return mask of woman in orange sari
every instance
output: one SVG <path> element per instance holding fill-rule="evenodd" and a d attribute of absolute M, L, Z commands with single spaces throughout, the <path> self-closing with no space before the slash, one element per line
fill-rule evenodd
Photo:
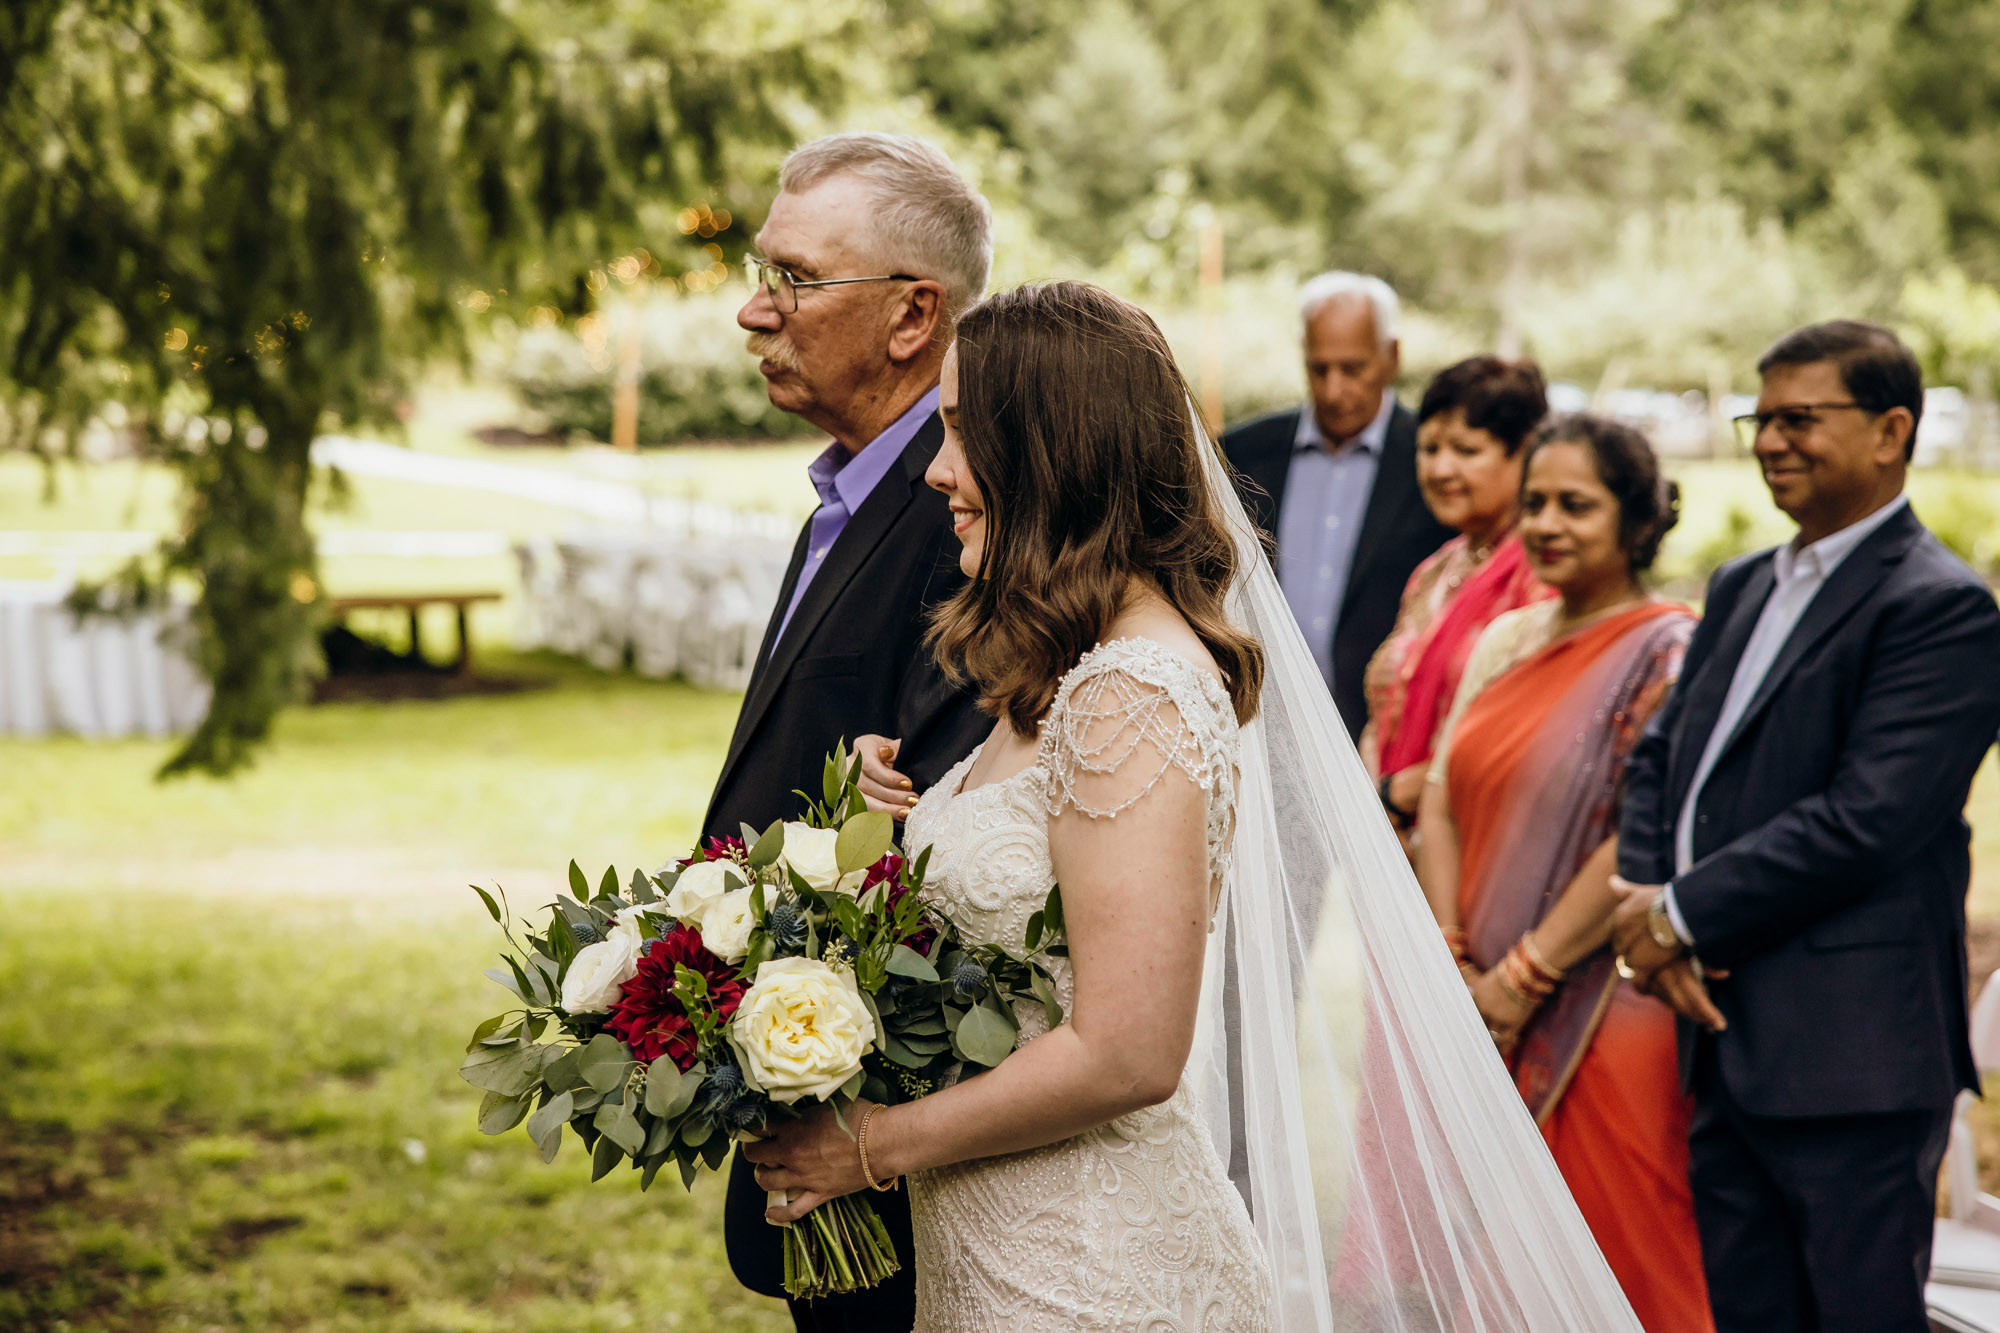
<path fill-rule="evenodd" d="M 1408 844 L 1432 748 L 1473 645 L 1488 622 L 1506 611 L 1550 595 L 1529 569 L 1515 532 L 1523 445 L 1547 412 L 1544 381 L 1535 363 L 1477 355 L 1443 370 L 1427 387 L 1418 409 L 1418 479 L 1425 501 L 1437 519 L 1460 533 L 1417 567 L 1406 585 L 1393 631 L 1370 660 L 1364 678 L 1370 718 L 1358 746 L 1385 807 Z"/>
<path fill-rule="evenodd" d="M 1675 677 L 1695 620 L 1692 612 L 1648 594 L 1640 579 L 1674 520 L 1678 501 L 1643 436 L 1608 419 L 1574 415 L 1538 430 L 1527 451 L 1519 531 L 1532 567 L 1559 597 L 1496 618 L 1471 655 L 1427 778 L 1418 869 L 1426 894 L 1461 963 L 1473 996 L 1595 1237 L 1648 1333 L 1708 1333 L 1712 1330 L 1688 1179 L 1689 1104 L 1679 1086 L 1672 1010 L 1618 978 L 1609 942 L 1618 799 L 1624 765 L 1639 734 Z"/>

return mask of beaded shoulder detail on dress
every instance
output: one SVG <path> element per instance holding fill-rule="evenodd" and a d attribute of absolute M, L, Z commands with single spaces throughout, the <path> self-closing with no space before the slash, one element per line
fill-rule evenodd
<path fill-rule="evenodd" d="M 1218 887 L 1225 869 L 1233 828 L 1239 735 L 1232 702 L 1217 678 L 1156 641 L 1143 637 L 1105 641 L 1084 655 L 1064 679 L 1046 717 L 1037 764 L 1045 776 L 1044 796 L 1051 817 L 1071 808 L 1091 818 L 1112 818 L 1133 806 L 1153 790 L 1171 769 L 1178 769 L 1206 795 L 1210 868 Z M 1150 771 L 1135 774 L 1122 771 L 1133 761 L 1150 763 Z"/>

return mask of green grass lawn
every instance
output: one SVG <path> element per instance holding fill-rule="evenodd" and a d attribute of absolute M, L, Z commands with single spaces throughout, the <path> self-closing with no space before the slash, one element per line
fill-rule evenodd
<path fill-rule="evenodd" d="M 429 703 L 330 706 L 291 711 L 258 768 L 232 783 L 149 781 L 166 748 L 155 743 L 0 742 L 0 1242 L 0 1329 L 155 1330 L 774 1330 L 790 1326 L 778 1305 L 738 1289 L 721 1253 L 719 1182 L 702 1182 L 691 1198 L 665 1180 L 644 1196 L 628 1174 L 593 1185 L 575 1147 L 543 1167 L 523 1133 L 487 1139 L 473 1123 L 479 1096 L 454 1073 L 471 1026 L 508 1001 L 479 971 L 495 962 L 497 934 L 465 882 L 500 883 L 523 908 L 546 900 L 571 854 L 591 865 L 655 865 L 691 842 L 736 706 L 736 698 L 529 662 L 509 666 L 557 675 L 562 687 L 535 694 Z"/>

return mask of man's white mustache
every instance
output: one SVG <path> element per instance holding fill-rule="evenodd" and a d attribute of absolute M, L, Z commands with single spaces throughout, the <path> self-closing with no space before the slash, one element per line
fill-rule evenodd
<path fill-rule="evenodd" d="M 747 350 L 752 354 L 782 370 L 797 372 L 800 368 L 800 360 L 795 349 L 775 335 L 761 332 L 751 334 L 746 341 Z"/>

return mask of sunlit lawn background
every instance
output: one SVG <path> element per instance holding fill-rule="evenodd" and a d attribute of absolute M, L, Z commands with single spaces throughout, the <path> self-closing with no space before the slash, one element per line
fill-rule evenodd
<path fill-rule="evenodd" d="M 688 1196 L 668 1182 L 643 1197 L 626 1174 L 592 1187 L 575 1145 L 545 1168 L 520 1132 L 489 1140 L 473 1124 L 478 1095 L 454 1074 L 466 1034 L 506 997 L 481 977 L 497 941 L 465 883 L 500 884 L 520 906 L 545 901 L 571 855 L 590 868 L 653 866 L 692 840 L 738 699 L 505 651 L 509 606 L 478 622 L 488 670 L 537 678 L 546 688 L 514 695 L 293 709 L 254 769 L 231 781 L 152 782 L 166 743 L 0 740 L 0 1275 L 0 1328 L 418 1330 L 778 1329 L 788 1326 L 776 1304 L 742 1293 L 725 1267 L 713 1181 Z M 128 463 L 58 474 L 56 504 L 40 503 L 41 476 L 24 459 L 0 457 L 0 529 L 163 529 L 173 517 L 167 480 Z M 364 480 L 328 525 L 560 532 L 571 516 L 526 502 Z M 798 470 L 813 445 L 692 451 L 660 463 L 660 484 L 703 499 L 754 496 L 790 515 L 811 504 Z M 1668 569 L 1723 533 L 1733 505 L 1776 535 L 1753 475 L 1737 466 L 1685 467 L 1689 520 L 1668 551 Z M 506 561 L 355 562 L 326 569 L 331 592 L 398 586 L 509 586 Z M 1973 800 L 1978 836 L 1975 915 L 2000 916 L 2000 781 L 1990 761 Z M 504 456 L 548 466 L 584 465 L 553 453 Z"/>

